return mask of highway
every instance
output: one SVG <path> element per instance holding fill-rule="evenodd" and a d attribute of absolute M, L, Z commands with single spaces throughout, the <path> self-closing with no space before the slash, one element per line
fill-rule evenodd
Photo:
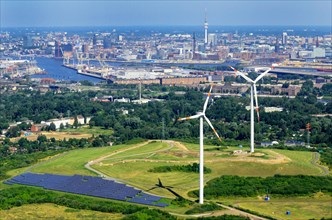
<path fill-rule="evenodd" d="M 272 70 L 268 73 L 283 74 L 295 74 L 305 76 L 314 76 L 323 77 L 325 76 L 332 77 L 332 72 L 328 72 L 312 71 L 304 71 L 288 69 L 283 69 L 277 68 Z"/>

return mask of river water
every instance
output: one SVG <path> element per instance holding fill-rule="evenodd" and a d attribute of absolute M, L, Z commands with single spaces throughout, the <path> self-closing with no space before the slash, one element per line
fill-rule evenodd
<path fill-rule="evenodd" d="M 35 75 L 31 76 L 31 78 L 52 78 L 56 80 L 75 81 L 80 81 L 87 80 L 96 83 L 104 80 L 96 78 L 79 74 L 77 74 L 77 71 L 62 66 L 63 62 L 63 59 L 58 59 L 42 57 L 36 57 L 37 65 L 41 68 L 46 70 L 47 74 Z M 194 65 L 196 67 L 214 67 L 224 65 L 222 66 L 232 65 L 236 65 L 239 61 L 235 61 L 231 63 L 225 63 L 203 64 L 180 64 L 182 63 L 174 64 L 175 63 L 169 64 L 152 64 L 134 63 L 126 62 L 128 63 L 120 62 L 105 62 L 110 66 L 118 66 L 129 67 L 138 66 L 142 67 L 147 66 L 170 66 L 189 67 Z M 96 66 L 100 64 L 95 61 L 92 61 L 89 63 Z"/>
<path fill-rule="evenodd" d="M 101 81 L 101 79 L 99 79 L 79 74 L 77 74 L 77 71 L 67 68 L 61 65 L 63 63 L 62 59 L 57 59 L 41 57 L 36 57 L 37 65 L 41 68 L 46 70 L 47 74 L 37 75 L 30 76 L 32 77 L 30 78 L 52 78 L 56 80 L 75 81 L 80 81 L 87 80 L 96 83 Z"/>

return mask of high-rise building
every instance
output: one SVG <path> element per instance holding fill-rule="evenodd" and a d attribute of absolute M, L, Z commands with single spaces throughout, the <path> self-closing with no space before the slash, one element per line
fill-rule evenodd
<path fill-rule="evenodd" d="M 315 41 L 316 44 L 317 49 L 319 46 L 319 39 L 317 35 L 316 42 Z"/>
<path fill-rule="evenodd" d="M 55 42 L 55 46 L 54 57 L 57 58 L 62 58 L 63 56 L 63 51 L 61 47 L 61 43 L 58 41 Z"/>
<path fill-rule="evenodd" d="M 283 45 L 287 45 L 287 32 L 283 32 L 282 35 L 282 43 Z"/>
<path fill-rule="evenodd" d="M 93 46 L 95 47 L 97 45 L 98 35 L 99 34 L 94 34 L 93 39 Z"/>
<path fill-rule="evenodd" d="M 204 24 L 205 34 L 205 39 L 204 42 L 206 46 L 208 43 L 208 29 L 207 14 L 205 9 L 205 20 Z"/>
<path fill-rule="evenodd" d="M 89 44 L 83 44 L 82 47 L 82 52 L 85 53 L 89 53 Z"/>
<path fill-rule="evenodd" d="M 194 31 L 193 36 L 193 43 L 192 48 L 194 54 L 196 51 L 196 36 Z"/>
<path fill-rule="evenodd" d="M 230 32 L 227 36 L 227 41 L 230 42 L 231 42 L 233 38 L 233 34 L 231 33 Z"/>
<path fill-rule="evenodd" d="M 278 53 L 280 48 L 279 47 L 279 40 L 277 36 L 276 38 L 275 51 L 277 53 Z"/>
<path fill-rule="evenodd" d="M 23 48 L 29 48 L 33 47 L 33 39 L 31 34 L 25 34 L 27 35 L 23 36 Z"/>
<path fill-rule="evenodd" d="M 217 45 L 217 35 L 213 33 L 209 34 L 208 35 L 208 42 L 209 46 L 214 47 Z"/>
<path fill-rule="evenodd" d="M 106 49 L 112 48 L 112 39 L 109 37 L 104 37 L 103 42 L 103 48 Z"/>

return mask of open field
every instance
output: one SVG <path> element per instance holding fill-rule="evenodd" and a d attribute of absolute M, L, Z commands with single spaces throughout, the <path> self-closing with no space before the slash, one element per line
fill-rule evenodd
<path fill-rule="evenodd" d="M 172 186 L 174 191 L 186 198 L 193 199 L 188 197 L 187 193 L 192 190 L 198 189 L 199 177 L 198 173 L 173 172 L 159 173 L 148 172 L 148 170 L 154 167 L 176 165 L 184 165 L 200 162 L 198 161 L 199 153 L 198 154 L 199 146 L 194 144 L 184 144 L 172 141 L 149 141 L 143 143 L 128 145 L 120 145 L 109 147 L 80 149 L 71 151 L 45 161 L 30 168 L 29 171 L 40 173 L 95 175 L 97 174 L 87 169 L 85 166 L 91 167 L 110 177 L 144 190 L 148 190 L 157 185 L 159 177 L 165 186 Z M 294 175 L 298 174 L 313 175 L 323 175 L 323 171 L 318 167 L 312 164 L 313 156 L 313 152 L 304 152 L 283 150 L 267 149 L 257 149 L 254 155 L 246 154 L 246 153 L 235 155 L 231 152 L 240 148 L 234 147 L 223 150 L 217 150 L 215 146 L 207 146 L 204 147 L 209 150 L 204 152 L 205 158 L 205 166 L 213 170 L 204 176 L 206 182 L 211 179 L 224 175 L 257 176 L 271 176 L 275 174 L 285 174 Z M 322 214 L 317 216 L 325 217 L 331 207 L 330 202 L 332 197 L 316 198 L 308 198 L 310 199 L 288 198 L 274 198 L 269 202 L 265 202 L 261 199 L 253 198 L 241 198 L 221 200 L 223 202 L 268 215 L 274 212 L 276 218 L 285 218 L 283 210 L 286 208 L 292 212 L 292 217 L 299 215 L 301 219 L 309 213 L 308 216 L 315 216 L 317 212 Z M 174 195 L 170 193 L 167 189 L 160 188 L 156 188 L 149 191 L 154 194 L 174 198 Z M 176 213 L 183 214 L 189 207 L 182 208 L 172 205 L 165 210 Z M 308 210 L 301 216 L 299 209 Z M 323 204 L 318 208 L 319 202 Z M 21 173 L 25 170 L 18 169 Z"/>
<path fill-rule="evenodd" d="M 124 215 L 117 213 L 116 214 L 99 212 L 95 211 L 75 209 L 57 205 L 51 204 L 45 203 L 47 204 L 36 204 L 24 205 L 19 207 L 15 207 L 9 210 L 0 210 L 1 219 L 5 220 L 20 219 L 24 220 L 35 219 L 94 219 L 120 219 L 124 217 Z"/>
<path fill-rule="evenodd" d="M 71 128 L 65 129 L 61 131 L 44 131 L 36 133 L 32 133 L 31 135 L 27 136 L 23 136 L 15 138 L 11 138 L 11 141 L 15 142 L 19 140 L 19 139 L 23 137 L 26 138 L 31 141 L 37 140 L 38 136 L 41 135 L 45 135 L 48 139 L 53 138 L 57 139 L 55 140 L 60 140 L 74 138 L 74 139 L 89 138 L 93 136 L 94 135 L 110 135 L 114 132 L 110 129 L 104 129 L 100 127 L 96 127 L 90 128 L 87 126 L 83 126 L 85 127 L 80 127 L 76 129 Z"/>
<path fill-rule="evenodd" d="M 147 171 L 154 167 L 170 165 L 185 165 L 199 162 L 198 157 L 199 146 L 194 144 L 183 144 L 176 142 L 168 142 L 168 146 L 160 142 L 155 142 L 145 146 L 110 156 L 92 165 L 93 168 L 109 176 L 122 180 L 137 187 L 147 190 L 153 187 L 158 181 L 159 177 L 165 185 L 173 186 L 175 191 L 187 198 L 187 193 L 192 190 L 198 188 L 199 175 L 195 173 L 172 172 L 164 173 L 152 173 Z M 223 175 L 258 176 L 271 176 L 277 174 L 294 175 L 298 174 L 313 175 L 323 175 L 322 171 L 311 163 L 313 152 L 303 152 L 282 150 L 262 149 L 257 150 L 254 155 L 245 154 L 233 155 L 232 152 L 239 149 L 234 147 L 221 151 L 215 150 L 205 151 L 205 166 L 213 170 L 210 174 L 205 174 L 205 182 L 216 177 Z M 159 195 L 172 196 L 167 190 L 158 188 L 150 191 Z M 206 146 L 205 149 L 214 149 L 216 146 Z M 164 148 L 158 147 L 158 144 Z"/>
<path fill-rule="evenodd" d="M 23 136 L 15 138 L 11 138 L 11 141 L 15 142 L 19 140 L 21 137 L 25 138 L 30 141 L 34 141 L 37 140 L 38 136 L 43 135 L 45 135 L 48 139 L 53 138 L 57 139 L 55 140 L 60 140 L 73 138 L 78 139 L 84 138 L 88 138 L 92 137 L 92 134 L 81 133 L 75 132 L 60 132 L 56 131 L 52 132 L 42 131 L 43 132 L 33 133 L 29 136 Z"/>
<path fill-rule="evenodd" d="M 190 144 L 182 144 L 178 142 L 170 142 L 151 141 L 150 143 L 142 144 L 138 147 L 135 145 L 119 145 L 111 147 L 81 149 L 70 151 L 55 159 L 47 161 L 30 169 L 31 172 L 44 173 L 64 174 L 71 175 L 75 174 L 90 175 L 97 175 L 84 167 L 84 165 L 90 162 L 91 167 L 111 177 L 122 180 L 132 185 L 146 190 L 152 188 L 157 183 L 159 178 L 167 185 L 174 186 L 176 191 L 179 191 L 182 196 L 187 197 L 187 192 L 198 188 L 199 175 L 195 173 L 172 172 L 166 173 L 152 173 L 147 171 L 151 168 L 166 165 L 185 165 L 199 162 L 198 145 Z M 209 151 L 205 151 L 205 166 L 213 170 L 211 173 L 205 175 L 205 182 L 216 177 L 223 175 L 258 176 L 271 176 L 275 174 L 284 174 L 293 175 L 297 174 L 314 175 L 322 175 L 322 170 L 312 164 L 312 152 L 304 152 L 281 150 L 263 149 L 259 149 L 254 156 L 247 154 L 234 155 L 230 152 L 239 148 L 230 148 L 223 151 L 213 150 Z M 166 189 L 155 189 L 150 192 L 160 195 L 172 196 Z M 206 149 L 211 148 L 215 148 L 215 146 L 206 146 Z"/>
<path fill-rule="evenodd" d="M 80 127 L 76 129 L 70 128 L 64 130 L 65 132 L 72 133 L 92 134 L 96 136 L 97 135 L 109 135 L 113 133 L 113 130 L 111 129 L 105 129 L 101 127 L 95 126 L 91 128 L 88 128 L 90 127 L 86 125 L 81 127 Z"/>
<path fill-rule="evenodd" d="M 264 201 L 263 198 L 236 198 L 228 199 L 230 198 L 221 199 L 219 200 L 226 204 L 232 205 L 236 207 L 247 209 L 275 218 L 280 219 L 316 219 L 327 218 L 332 216 L 332 211 L 331 207 L 332 201 L 332 197 L 327 195 L 317 197 L 301 197 L 279 198 L 274 198 L 272 197 L 270 201 Z M 290 211 L 292 215 L 286 215 L 286 211 Z"/>
<path fill-rule="evenodd" d="M 85 175 L 97 175 L 83 167 L 88 162 L 94 159 L 102 156 L 109 153 L 128 146 L 129 145 L 118 145 L 111 147 L 91 148 L 79 149 L 67 152 L 62 156 L 57 158 L 53 161 L 52 159 L 41 164 L 33 167 L 28 171 L 39 173 L 65 174 L 68 175 L 78 174 Z"/>

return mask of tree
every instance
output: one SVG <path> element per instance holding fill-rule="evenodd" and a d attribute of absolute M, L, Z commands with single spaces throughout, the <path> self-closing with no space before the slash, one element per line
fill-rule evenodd
<path fill-rule="evenodd" d="M 42 143 L 47 142 L 47 137 L 44 135 L 39 135 L 37 139 L 39 143 Z"/>
<path fill-rule="evenodd" d="M 0 122 L 0 130 L 5 129 L 7 129 L 9 126 L 10 125 L 6 122 Z"/>
<path fill-rule="evenodd" d="M 56 131 L 56 125 L 52 122 L 49 127 L 49 130 L 52 131 Z"/>
<path fill-rule="evenodd" d="M 15 126 L 11 127 L 10 127 L 6 134 L 6 137 L 12 138 L 13 137 L 19 137 L 20 135 L 20 131 L 19 127 Z"/>
<path fill-rule="evenodd" d="M 78 119 L 76 115 L 74 118 L 73 128 L 77 129 L 78 127 Z"/>
<path fill-rule="evenodd" d="M 64 130 L 65 128 L 63 124 L 64 123 L 61 123 L 59 128 L 60 130 Z"/>

